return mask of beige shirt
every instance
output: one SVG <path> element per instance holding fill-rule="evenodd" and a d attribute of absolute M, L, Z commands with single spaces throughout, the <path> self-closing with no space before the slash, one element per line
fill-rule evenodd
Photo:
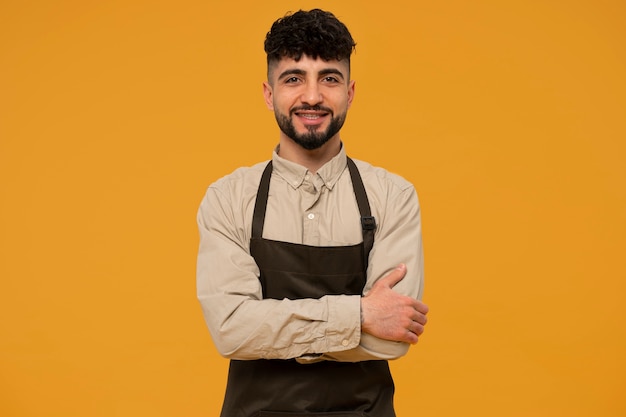
<path fill-rule="evenodd" d="M 217 181 L 209 187 L 198 211 L 200 242 L 197 267 L 197 294 L 212 338 L 220 354 L 231 359 L 283 359 L 296 358 L 302 363 L 322 360 L 355 361 L 398 358 L 408 351 L 409 344 L 383 340 L 362 332 L 360 326 L 360 295 L 330 295 L 317 299 L 281 300 L 263 299 L 258 268 L 249 251 L 252 218 L 257 190 L 266 161 L 253 166 L 239 169 Z M 360 216 L 347 166 L 345 150 L 341 152 L 313 175 L 304 167 L 273 154 L 273 167 L 263 237 L 267 239 L 317 246 L 338 246 L 358 244 L 362 241 Z M 370 254 L 364 293 L 370 289 L 375 281 L 403 262 L 407 267 L 407 276 L 393 288 L 404 295 L 421 298 L 423 279 L 423 262 L 419 203 L 414 187 L 401 177 L 355 159 L 366 189 L 372 213 L 377 223 L 374 245 Z"/>

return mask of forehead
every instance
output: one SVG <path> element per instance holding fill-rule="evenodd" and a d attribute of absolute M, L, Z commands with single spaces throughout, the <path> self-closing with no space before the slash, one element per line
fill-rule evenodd
<path fill-rule="evenodd" d="M 329 70 L 334 70 L 338 71 L 348 80 L 349 68 L 349 64 L 347 60 L 329 60 L 327 61 L 320 58 L 312 58 L 304 54 L 299 61 L 289 57 L 283 57 L 281 60 L 272 62 L 268 69 L 269 77 L 273 79 L 278 77 L 286 71 L 297 70 L 303 73 L 310 74 L 316 74 L 325 72 Z"/>

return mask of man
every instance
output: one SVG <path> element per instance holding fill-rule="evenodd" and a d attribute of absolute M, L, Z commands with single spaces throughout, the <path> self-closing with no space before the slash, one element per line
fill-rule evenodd
<path fill-rule="evenodd" d="M 413 186 L 403 179 L 380 168 L 347 157 L 339 134 L 354 96 L 355 84 L 350 78 L 350 56 L 356 46 L 347 28 L 329 12 L 317 10 L 297 12 L 275 21 L 265 40 L 269 78 L 263 85 L 266 105 L 274 112 L 280 130 L 279 143 L 270 161 L 239 169 L 211 185 L 199 209 L 198 222 L 201 237 L 197 273 L 198 296 L 215 345 L 222 355 L 231 359 L 222 417 L 329 415 L 394 417 L 393 400 L 394 386 L 387 361 L 404 355 L 425 329 L 427 307 L 420 302 L 423 270 L 419 205 Z"/>

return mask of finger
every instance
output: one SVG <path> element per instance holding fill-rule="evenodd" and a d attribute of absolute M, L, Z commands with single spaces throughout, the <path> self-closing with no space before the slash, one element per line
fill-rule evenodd
<path fill-rule="evenodd" d="M 418 342 L 418 338 L 419 334 L 415 333 L 412 329 L 408 329 L 406 332 L 406 336 L 404 341 L 411 344 L 414 344 Z"/>
<path fill-rule="evenodd" d="M 422 314 L 426 315 L 427 314 L 429 310 L 428 306 L 420 301 L 417 301 L 417 302 L 414 307 L 416 311 L 417 311 Z"/>
<path fill-rule="evenodd" d="M 421 324 L 417 322 L 413 322 L 411 328 L 410 327 L 411 332 L 412 332 L 418 336 L 422 334 L 424 331 L 424 326 Z"/>
<path fill-rule="evenodd" d="M 421 313 L 416 313 L 412 318 L 413 321 L 423 326 L 427 324 L 428 319 L 427 319 L 426 315 L 420 314 Z"/>
<path fill-rule="evenodd" d="M 405 277 L 406 273 L 406 267 L 404 264 L 400 264 L 400 265 L 390 272 L 385 276 L 378 281 L 377 284 L 382 285 L 386 287 L 392 288 Z"/>

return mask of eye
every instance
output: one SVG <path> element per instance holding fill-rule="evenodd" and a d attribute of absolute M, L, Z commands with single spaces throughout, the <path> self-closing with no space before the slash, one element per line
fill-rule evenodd
<path fill-rule="evenodd" d="M 324 78 L 323 81 L 329 83 L 338 83 L 339 81 L 336 77 L 332 76 L 328 76 Z"/>
<path fill-rule="evenodd" d="M 285 83 L 289 84 L 291 83 L 295 83 L 299 82 L 299 78 L 294 76 L 285 79 Z"/>

